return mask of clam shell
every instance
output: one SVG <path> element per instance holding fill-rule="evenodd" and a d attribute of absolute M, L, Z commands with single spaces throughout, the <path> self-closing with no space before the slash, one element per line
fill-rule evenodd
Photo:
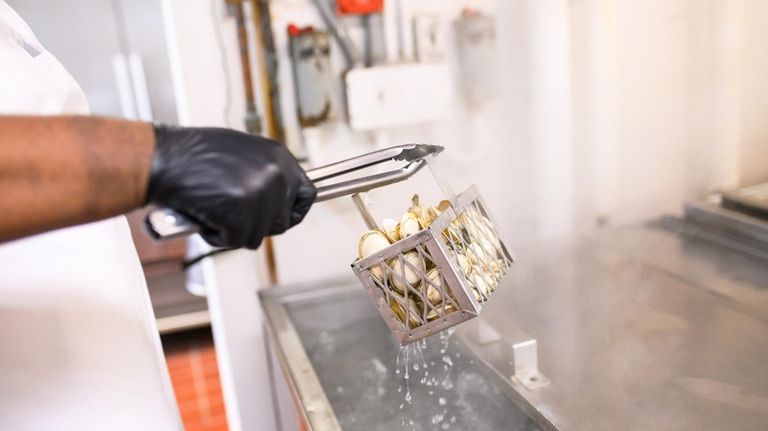
<path fill-rule="evenodd" d="M 419 221 L 416 215 L 412 212 L 408 210 L 403 216 L 400 221 L 398 232 L 399 238 L 402 239 L 406 238 L 411 235 L 418 233 L 421 229 Z"/>
<path fill-rule="evenodd" d="M 394 273 L 391 277 L 392 285 L 398 292 L 403 293 L 406 287 L 406 283 L 412 288 L 417 289 L 421 281 L 421 275 L 425 270 L 424 262 L 420 255 L 415 251 L 411 251 L 402 255 L 402 259 L 395 257 L 391 266 Z M 416 272 L 412 267 L 417 268 Z M 410 266 L 404 263 L 408 262 Z"/>
<path fill-rule="evenodd" d="M 423 296 L 425 292 L 426 293 L 426 297 L 431 304 L 436 305 L 442 302 L 442 296 L 441 291 L 443 288 L 442 278 L 440 272 L 437 268 L 433 268 L 427 272 L 427 279 L 432 283 L 422 283 L 422 289 L 427 291 L 422 293 Z M 436 289 L 433 285 L 437 286 Z"/>
<path fill-rule="evenodd" d="M 489 296 L 490 292 L 488 284 L 485 280 L 481 275 L 477 273 L 473 273 L 471 277 L 473 283 L 477 290 L 481 293 L 483 297 L 487 298 Z"/>
<path fill-rule="evenodd" d="M 467 256 L 470 262 L 474 266 L 479 266 L 483 269 L 482 265 L 485 264 L 487 265 L 487 262 L 491 260 L 486 254 L 481 245 L 477 243 L 471 244 L 467 253 Z"/>
<path fill-rule="evenodd" d="M 455 307 L 449 304 L 447 304 L 444 309 L 439 312 L 436 310 L 430 310 L 427 314 L 427 321 L 431 322 L 441 317 L 449 314 L 457 310 Z"/>
<path fill-rule="evenodd" d="M 431 207 L 422 212 L 419 217 L 419 221 L 423 229 L 424 228 L 428 228 L 442 212 L 435 207 Z"/>
<path fill-rule="evenodd" d="M 445 238 L 446 245 L 453 250 L 456 246 L 460 245 L 459 236 L 453 225 L 449 225 L 442 233 L 443 238 Z"/>
<path fill-rule="evenodd" d="M 406 314 L 408 317 L 408 323 L 407 328 L 410 329 L 420 326 L 421 323 L 419 317 L 421 314 L 420 308 L 416 302 L 411 298 L 408 299 L 408 314 L 400 303 L 393 299 L 389 307 L 401 323 L 406 324 Z M 399 299 L 404 302 L 404 298 L 398 296 Z"/>
<path fill-rule="evenodd" d="M 437 206 L 437 209 L 441 211 L 439 212 L 443 212 L 449 208 L 453 207 L 452 206 L 449 200 L 443 200 L 442 201 L 441 200 Z"/>
<path fill-rule="evenodd" d="M 382 250 L 390 246 L 390 242 L 385 234 L 377 230 L 372 230 L 364 233 L 361 237 L 358 244 L 358 257 L 362 259 Z M 383 281 L 384 275 L 384 268 L 380 265 L 375 265 L 369 269 L 370 273 L 378 279 Z"/>
<path fill-rule="evenodd" d="M 466 256 L 460 253 L 449 252 L 454 259 L 457 263 L 460 269 L 465 275 L 469 275 L 472 271 L 472 267 L 469 261 Z"/>
<path fill-rule="evenodd" d="M 382 220 L 382 226 L 384 233 L 387 237 L 391 243 L 397 242 L 401 239 L 399 233 L 399 223 L 395 220 L 390 218 L 386 218 Z"/>

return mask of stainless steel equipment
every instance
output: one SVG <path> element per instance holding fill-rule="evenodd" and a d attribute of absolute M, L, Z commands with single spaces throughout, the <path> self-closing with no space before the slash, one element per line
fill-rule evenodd
<path fill-rule="evenodd" d="M 477 189 L 473 186 L 463 193 L 456 196 L 441 175 L 434 158 L 443 148 L 416 144 L 389 148 L 308 171 L 308 177 L 319 185 L 317 201 L 323 201 L 351 194 L 369 228 L 379 230 L 373 217 L 368 211 L 366 191 L 408 179 L 426 165 L 430 167 L 435 180 L 446 195 L 448 204 L 429 222 L 420 222 L 421 230 L 377 252 L 353 262 L 352 269 L 367 289 L 371 299 L 394 336 L 401 345 L 406 345 L 477 316 L 511 266 L 513 259 L 498 235 L 495 226 Z M 193 221 L 169 209 L 160 209 L 150 213 L 147 219 L 148 232 L 157 239 L 173 238 L 195 232 L 197 228 Z M 406 165 L 393 171 L 368 175 L 324 185 L 322 183 L 392 160 L 407 161 Z"/>
<path fill-rule="evenodd" d="M 381 321 L 373 317 L 366 296 L 350 281 L 318 281 L 310 286 L 289 287 L 260 291 L 275 349 L 310 429 L 379 430 L 399 429 L 403 419 L 412 430 L 443 429 L 432 423 L 432 415 L 447 410 L 457 418 L 449 430 L 551 429 L 574 430 L 765 430 L 768 418 L 768 254 L 744 246 L 737 236 L 682 219 L 664 218 L 643 225 L 605 229 L 581 239 L 551 241 L 527 246 L 515 267 L 480 317 L 457 327 L 444 352 L 454 359 L 450 374 L 455 387 L 430 397 L 432 387 L 419 382 L 423 371 L 410 375 L 410 389 L 415 401 L 403 407 L 405 380 L 396 373 L 398 350 Z M 514 377 L 517 361 L 513 347 L 530 338 L 537 339 L 539 367 L 551 383 L 533 390 Z M 440 339 L 428 338 L 425 356 L 440 358 Z M 429 366 L 430 376 L 443 368 Z"/>

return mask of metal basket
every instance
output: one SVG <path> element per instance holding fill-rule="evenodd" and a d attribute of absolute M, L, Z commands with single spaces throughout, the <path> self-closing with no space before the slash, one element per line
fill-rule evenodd
<path fill-rule="evenodd" d="M 406 345 L 477 316 L 511 266 L 513 259 L 498 235 L 495 225 L 476 187 L 471 187 L 459 195 L 455 195 L 441 173 L 434 159 L 443 147 L 411 144 L 389 148 L 307 171 L 307 176 L 318 185 L 318 202 L 351 195 L 369 229 L 381 230 L 369 210 L 368 191 L 406 180 L 427 165 L 450 203 L 426 228 L 352 264 L 353 271 L 362 282 L 393 335 L 401 345 Z M 159 240 L 195 233 L 198 228 L 194 222 L 170 209 L 160 209 L 149 214 L 146 224 L 151 235 Z M 404 161 L 409 162 L 398 169 L 328 184 L 332 180 L 388 161 Z"/>
<path fill-rule="evenodd" d="M 387 248 L 352 264 L 352 269 L 365 286 L 372 300 L 394 336 L 401 345 L 406 345 L 477 316 L 511 266 L 513 259 L 498 235 L 478 190 L 473 186 L 455 198 L 451 208 L 444 211 L 425 229 L 393 244 Z"/>

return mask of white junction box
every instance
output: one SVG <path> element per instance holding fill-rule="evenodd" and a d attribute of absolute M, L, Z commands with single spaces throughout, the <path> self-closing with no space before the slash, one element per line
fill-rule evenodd
<path fill-rule="evenodd" d="M 354 69 L 348 72 L 345 80 L 348 112 L 350 126 L 356 130 L 364 131 L 424 123 L 445 118 L 449 115 L 451 107 L 455 99 L 455 93 L 448 65 L 441 64 L 398 64 Z"/>

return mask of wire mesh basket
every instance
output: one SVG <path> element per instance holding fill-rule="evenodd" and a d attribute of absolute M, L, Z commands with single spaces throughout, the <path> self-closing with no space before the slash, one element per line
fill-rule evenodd
<path fill-rule="evenodd" d="M 436 165 L 435 156 L 444 149 L 438 146 L 410 144 L 388 148 L 307 171 L 307 175 L 318 187 L 317 202 L 351 195 L 367 226 L 374 232 L 384 232 L 369 211 L 370 201 L 367 191 L 404 181 L 428 165 L 435 181 L 447 198 L 444 205 L 419 221 L 420 230 L 372 254 L 352 262 L 352 269 L 364 286 L 397 341 L 402 345 L 406 345 L 477 316 L 497 288 L 513 262 L 513 258 L 499 237 L 495 224 L 477 188 L 473 186 L 456 196 Z M 184 215 L 166 208 L 151 212 L 146 220 L 147 230 L 155 239 L 168 239 L 198 231 L 198 225 Z M 339 181 L 340 177 L 389 161 L 406 161 L 405 165 L 395 170 Z"/>
<path fill-rule="evenodd" d="M 477 316 L 511 266 L 513 259 L 501 240 L 478 190 L 473 186 L 458 196 L 428 227 L 366 258 L 356 260 L 352 265 L 352 269 L 367 289 L 370 296 L 397 341 L 403 346 Z"/>

